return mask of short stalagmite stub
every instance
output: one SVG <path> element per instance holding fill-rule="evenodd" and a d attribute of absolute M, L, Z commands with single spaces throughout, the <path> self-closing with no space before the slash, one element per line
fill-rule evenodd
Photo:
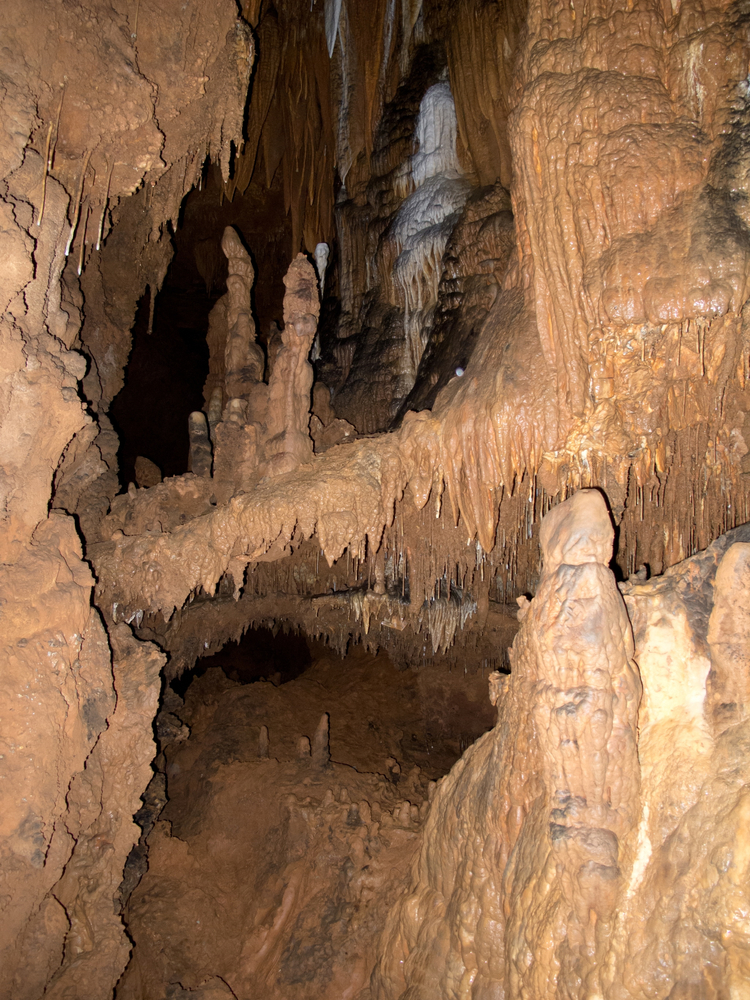
<path fill-rule="evenodd" d="M 312 760 L 314 765 L 320 768 L 324 768 L 330 763 L 329 728 L 329 717 L 328 713 L 324 713 L 321 718 L 313 738 L 312 745 Z"/>
<path fill-rule="evenodd" d="M 202 477 L 210 477 L 212 470 L 212 451 L 208 425 L 205 415 L 202 411 L 193 411 L 189 417 L 190 463 L 190 468 L 193 473 Z"/>

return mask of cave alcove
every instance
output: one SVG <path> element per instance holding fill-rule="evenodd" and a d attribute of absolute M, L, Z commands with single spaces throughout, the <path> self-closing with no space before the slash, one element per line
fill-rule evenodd
<path fill-rule="evenodd" d="M 200 184 L 185 197 L 171 238 L 174 250 L 163 284 L 156 290 L 149 288 L 138 304 L 132 329 L 132 346 L 125 371 L 123 387 L 111 403 L 109 414 L 120 441 L 118 456 L 121 488 L 136 480 L 135 461 L 140 455 L 154 463 L 164 477 L 179 475 L 189 470 L 188 415 L 204 407 L 203 390 L 209 366 L 206 339 L 209 312 L 226 290 L 227 262 L 219 247 L 225 227 L 234 226 L 251 253 L 256 275 L 252 291 L 252 305 L 259 343 L 265 345 L 272 322 L 282 325 L 283 275 L 290 253 L 291 232 L 283 208 L 283 194 L 277 181 L 268 188 L 255 182 L 228 199 L 218 167 L 208 162 L 202 173 Z"/>

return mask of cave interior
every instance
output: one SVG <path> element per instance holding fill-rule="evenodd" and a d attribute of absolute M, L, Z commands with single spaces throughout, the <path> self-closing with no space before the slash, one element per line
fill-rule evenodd
<path fill-rule="evenodd" d="M 750 1000 L 750 24 L 749 0 L 64 0 L 5 0 L 0 38 L 0 635 L 4 665 L 0 675 L 0 1000 Z"/>

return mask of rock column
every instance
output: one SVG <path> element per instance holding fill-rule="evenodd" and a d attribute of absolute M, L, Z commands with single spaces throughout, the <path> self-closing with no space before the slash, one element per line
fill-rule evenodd
<path fill-rule="evenodd" d="M 298 254 L 284 278 L 286 289 L 284 301 L 284 329 L 282 333 L 282 345 L 276 358 L 269 383 L 268 404 L 265 427 L 265 459 L 264 474 L 268 476 L 282 474 L 312 460 L 313 450 L 309 427 L 313 371 L 309 358 L 319 315 L 318 283 L 314 268 L 303 254 Z"/>

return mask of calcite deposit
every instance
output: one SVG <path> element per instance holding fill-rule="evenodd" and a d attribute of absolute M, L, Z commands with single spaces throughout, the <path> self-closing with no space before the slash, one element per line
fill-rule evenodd
<path fill-rule="evenodd" d="M 0 1000 L 303 997 L 630 1000 L 746 997 L 750 980 L 746 846 L 749 566 L 750 16 L 743 0 L 529 3 L 446 0 L 215 0 L 5 0 L 0 61 L 0 782 Z M 269 630 L 279 663 L 289 629 L 309 653 L 262 673 L 260 629 Z"/>
<path fill-rule="evenodd" d="M 268 387 L 268 405 L 264 431 L 263 462 L 262 469 L 265 477 L 287 473 L 312 459 L 312 445 L 309 432 L 310 413 L 313 372 L 309 357 L 316 331 L 319 312 L 319 290 L 313 265 L 300 253 L 292 264 L 284 280 L 286 291 L 284 298 L 284 325 L 281 337 L 281 346 L 276 356 Z"/>
<path fill-rule="evenodd" d="M 439 785 L 429 812 L 411 886 L 389 917 L 372 986 L 373 997 L 483 996 L 615 997 L 743 995 L 749 980 L 743 918 L 747 905 L 743 820 L 747 784 L 741 720 L 718 733 L 714 723 L 715 680 L 727 653 L 711 641 L 723 609 L 722 589 L 745 565 L 748 530 L 740 528 L 658 579 L 623 584 L 624 601 L 608 568 L 613 532 L 602 496 L 584 490 L 549 514 L 542 525 L 543 570 L 535 598 L 521 604 L 522 623 L 514 644 L 510 679 L 494 674 L 489 687 L 498 709 L 497 726 L 472 747 Z M 739 610 L 732 632 L 747 630 Z"/>

